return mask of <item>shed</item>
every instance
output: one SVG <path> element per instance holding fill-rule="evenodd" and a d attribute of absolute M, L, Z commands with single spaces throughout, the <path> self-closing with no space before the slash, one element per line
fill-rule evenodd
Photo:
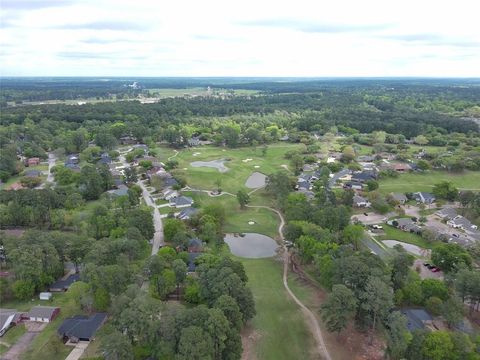
<path fill-rule="evenodd" d="M 67 291 L 71 284 L 75 282 L 80 280 L 80 275 L 78 274 L 71 274 L 73 275 L 69 275 L 66 279 L 61 279 L 57 281 L 50 285 L 49 290 L 52 292 L 58 292 Z"/>
<path fill-rule="evenodd" d="M 45 301 L 51 300 L 52 296 L 53 296 L 51 292 L 41 292 L 39 295 L 39 299 L 42 300 L 47 300 Z"/>

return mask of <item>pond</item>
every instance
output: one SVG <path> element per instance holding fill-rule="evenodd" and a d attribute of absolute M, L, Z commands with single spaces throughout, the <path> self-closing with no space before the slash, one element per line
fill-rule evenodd
<path fill-rule="evenodd" d="M 253 172 L 246 181 L 245 186 L 248 188 L 252 188 L 252 189 L 256 188 L 260 188 L 266 185 L 266 180 L 267 176 L 259 172 Z"/>
<path fill-rule="evenodd" d="M 238 235 L 234 237 L 234 234 L 226 234 L 224 239 L 233 254 L 240 257 L 249 258 L 262 258 L 271 257 L 275 255 L 278 245 L 273 239 L 265 235 L 254 233 L 245 233 L 243 237 Z"/>
<path fill-rule="evenodd" d="M 229 169 L 223 164 L 228 160 L 222 159 L 216 159 L 218 160 L 206 161 L 196 161 L 189 164 L 193 167 L 208 167 L 217 169 L 220 173 L 227 172 Z"/>

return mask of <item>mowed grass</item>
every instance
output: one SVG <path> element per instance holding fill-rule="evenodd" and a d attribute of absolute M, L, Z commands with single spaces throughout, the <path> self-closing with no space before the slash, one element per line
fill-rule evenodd
<path fill-rule="evenodd" d="M 385 235 L 378 236 L 374 237 L 378 240 L 395 240 L 411 244 L 416 245 L 422 248 L 430 249 L 434 247 L 436 243 L 430 243 L 425 240 L 420 236 L 416 234 L 408 232 L 403 231 L 394 227 L 384 224 L 383 228 Z"/>
<path fill-rule="evenodd" d="M 231 149 L 212 146 L 206 146 L 194 148 L 183 149 L 175 158 L 180 163 L 174 173 L 185 177 L 188 185 L 193 188 L 213 190 L 217 188 L 216 181 L 220 179 L 222 190 L 236 194 L 238 190 L 243 189 L 249 191 L 253 190 L 245 187 L 245 182 L 250 175 L 256 171 L 268 175 L 283 169 L 281 165 L 288 165 L 290 161 L 284 158 L 285 153 L 299 148 L 299 144 L 284 144 L 280 143 L 269 145 L 265 156 L 262 155 L 262 150 L 260 146 L 255 150 L 253 147 Z M 210 161 L 219 159 L 230 159 L 224 164 L 229 170 L 224 173 L 220 173 L 217 169 L 204 167 L 192 167 L 190 164 L 195 161 Z M 245 162 L 241 160 L 252 159 L 251 161 Z M 192 155 L 196 153 L 200 153 L 195 156 Z M 254 167 L 259 165 L 259 169 Z"/>
<path fill-rule="evenodd" d="M 194 192 L 184 192 L 184 194 L 193 198 L 195 202 L 195 207 L 202 208 L 211 204 L 220 204 L 225 208 L 226 214 L 226 223 L 224 227 L 225 232 L 251 232 L 263 234 L 274 238 L 278 237 L 279 218 L 273 211 L 261 208 L 248 208 L 241 210 L 236 197 L 225 195 L 217 197 L 209 197 L 206 193 Z M 249 225 L 248 221 L 254 221 L 255 225 Z"/>
<path fill-rule="evenodd" d="M 397 178 L 387 178 L 379 181 L 379 191 L 383 193 L 398 192 L 404 193 L 407 192 L 416 192 L 420 191 L 431 192 L 435 184 L 444 181 L 451 181 L 457 188 L 467 190 L 480 190 L 480 172 L 466 171 L 459 174 L 454 174 L 441 171 L 429 171 L 424 173 L 408 173 L 399 175 Z"/>
<path fill-rule="evenodd" d="M 3 337 L 1 339 L 3 347 L 2 345 L 0 348 L 0 354 L 2 354 L 6 352 L 11 346 L 15 344 L 18 339 L 24 334 L 26 333 L 26 329 L 24 325 L 25 324 L 18 324 L 7 331 Z M 6 344 L 10 345 L 8 346 L 4 345 Z"/>
<path fill-rule="evenodd" d="M 282 263 L 272 258 L 268 259 L 240 259 L 244 266 L 249 279 L 248 284 L 253 293 L 255 301 L 257 314 L 252 321 L 257 340 L 254 348 L 258 359 L 266 360 L 293 359 L 310 359 L 312 346 L 314 345 L 314 340 L 306 324 L 305 319 L 300 309 L 289 296 L 283 286 L 282 279 Z"/>

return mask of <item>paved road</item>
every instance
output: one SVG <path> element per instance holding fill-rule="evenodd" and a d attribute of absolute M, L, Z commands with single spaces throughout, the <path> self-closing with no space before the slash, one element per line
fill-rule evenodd
<path fill-rule="evenodd" d="M 152 247 L 152 256 L 158 253 L 159 248 L 165 244 L 164 240 L 163 225 L 160 213 L 155 203 L 145 185 L 141 180 L 136 183 L 142 188 L 142 193 L 145 203 L 149 206 L 153 208 L 153 218 L 155 230 Z"/>
<path fill-rule="evenodd" d="M 283 215 L 277 210 L 273 208 L 266 206 L 251 206 L 247 205 L 247 207 L 256 208 L 263 208 L 268 209 L 276 213 L 279 217 L 281 222 L 279 226 L 278 231 L 282 244 L 284 251 L 283 285 L 287 291 L 290 296 L 294 301 L 301 309 L 310 322 L 311 326 L 314 331 L 314 334 L 318 344 L 318 349 L 320 354 L 322 354 L 322 358 L 326 360 L 331 360 L 331 357 L 328 351 L 324 341 L 320 327 L 315 316 L 312 311 L 305 306 L 294 294 L 289 287 L 288 282 L 288 270 L 289 266 L 290 258 L 288 251 L 284 243 L 283 229 L 285 222 Z"/>
<path fill-rule="evenodd" d="M 46 181 L 50 183 L 53 183 L 54 181 L 54 177 L 52 171 L 51 173 L 51 169 L 55 166 L 56 162 L 56 157 L 54 153 L 49 153 L 48 164 L 49 164 L 47 180 Z"/>
<path fill-rule="evenodd" d="M 144 200 L 147 205 L 153 208 L 153 218 L 155 231 L 153 239 L 152 250 L 152 255 L 157 255 L 159 248 L 165 244 L 164 240 L 163 225 L 160 213 L 150 193 L 143 182 L 139 180 L 137 183 L 142 189 L 142 195 Z M 125 168 L 130 167 L 130 164 L 126 160 L 124 154 L 130 151 L 131 149 L 126 152 L 120 155 L 119 158 L 120 161 Z"/>

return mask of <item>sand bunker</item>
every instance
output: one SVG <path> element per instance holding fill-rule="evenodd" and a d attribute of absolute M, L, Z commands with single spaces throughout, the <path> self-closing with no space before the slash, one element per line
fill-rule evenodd
<path fill-rule="evenodd" d="M 258 172 L 255 172 L 250 175 L 250 177 L 246 180 L 245 185 L 246 187 L 254 189 L 254 188 L 258 188 L 262 187 L 266 185 L 266 180 L 267 176 L 263 174 Z"/>
<path fill-rule="evenodd" d="M 228 245 L 232 254 L 246 258 L 260 258 L 271 257 L 275 255 L 278 245 L 271 237 L 256 233 L 246 233 L 243 237 L 235 236 L 232 234 L 226 234 L 224 240 Z"/>
<path fill-rule="evenodd" d="M 200 152 L 196 152 L 191 155 L 195 157 L 201 154 Z"/>
<path fill-rule="evenodd" d="M 260 168 L 260 166 L 259 165 L 255 165 L 254 168 Z"/>
<path fill-rule="evenodd" d="M 217 169 L 220 173 L 227 172 L 229 169 L 223 164 L 227 161 L 224 159 L 218 159 L 220 160 L 204 161 L 196 161 L 189 164 L 193 167 L 208 167 Z"/>

